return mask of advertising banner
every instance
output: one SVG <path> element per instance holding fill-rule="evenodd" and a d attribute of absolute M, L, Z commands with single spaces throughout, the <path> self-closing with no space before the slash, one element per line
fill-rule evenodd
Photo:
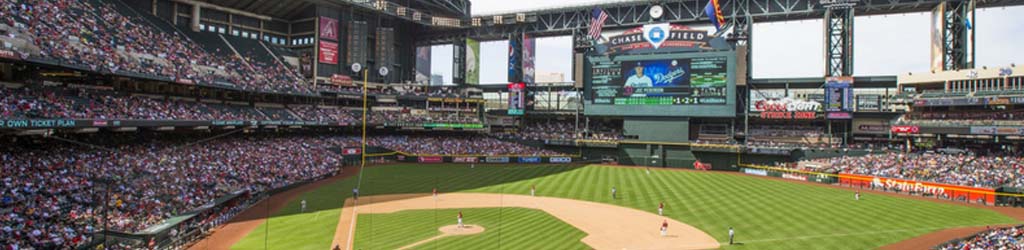
<path fill-rule="evenodd" d="M 477 157 L 454 157 L 453 160 L 454 163 L 477 163 L 479 160 L 479 158 Z"/>
<path fill-rule="evenodd" d="M 18 54 L 13 51 L 9 50 L 0 49 L 0 58 L 3 58 L 15 60 L 20 60 L 21 58 Z"/>
<path fill-rule="evenodd" d="M 985 100 L 979 98 L 973 97 L 967 98 L 938 98 L 920 99 L 914 100 L 914 106 L 970 106 L 983 105 L 985 102 Z"/>
<path fill-rule="evenodd" d="M 802 174 L 788 173 L 782 173 L 781 177 L 785 179 L 790 179 L 794 180 L 807 181 L 807 176 Z"/>
<path fill-rule="evenodd" d="M 970 126 L 970 134 L 993 135 L 1024 135 L 1024 127 L 1011 127 L 989 126 Z"/>
<path fill-rule="evenodd" d="M 345 155 L 359 155 L 362 153 L 361 148 L 348 147 L 350 148 L 345 148 L 342 150 L 342 154 Z"/>
<path fill-rule="evenodd" d="M 423 163 L 442 163 L 443 161 L 443 157 L 441 156 L 419 156 L 418 158 L 418 162 Z"/>
<path fill-rule="evenodd" d="M 943 39 L 945 23 L 945 2 L 941 2 L 936 5 L 932 11 L 930 26 L 931 30 L 930 35 L 930 67 L 931 71 L 939 72 L 944 70 L 943 61 L 944 54 L 943 53 Z"/>
<path fill-rule="evenodd" d="M 720 43 L 711 41 L 718 38 L 713 38 L 709 36 L 707 30 L 696 30 L 684 25 L 675 25 L 667 23 L 656 23 L 640 26 L 623 31 L 613 32 L 604 32 L 604 36 L 608 38 L 607 42 L 600 45 L 598 51 L 611 55 L 627 53 L 640 53 L 678 51 L 698 51 L 706 49 L 718 49 L 718 46 L 725 44 L 723 39 Z"/>
<path fill-rule="evenodd" d="M 572 158 L 570 157 L 550 157 L 549 160 L 550 163 L 570 163 L 572 162 Z"/>
<path fill-rule="evenodd" d="M 465 83 L 472 85 L 479 85 L 479 74 L 480 60 L 479 56 L 480 50 L 480 45 L 479 41 L 471 38 L 466 38 L 466 55 L 465 59 L 466 71 L 466 76 Z"/>
<path fill-rule="evenodd" d="M 321 16 L 319 24 L 319 39 L 325 39 L 334 41 L 338 41 L 338 23 L 337 19 L 326 17 Z"/>
<path fill-rule="evenodd" d="M 890 130 L 893 133 L 901 133 L 905 134 L 907 133 L 912 134 L 916 134 L 920 132 L 920 128 L 918 126 L 908 125 L 893 125 Z"/>
<path fill-rule="evenodd" d="M 965 198 L 973 202 L 983 197 L 987 202 L 993 202 L 995 197 L 995 190 L 988 188 L 982 188 L 918 181 L 861 175 L 840 173 L 839 180 L 841 184 L 857 186 L 890 189 L 897 189 L 904 192 L 911 191 L 922 193 L 927 193 L 939 196 L 944 195 L 947 197 L 956 199 Z"/>
<path fill-rule="evenodd" d="M 743 171 L 746 174 L 762 176 L 766 176 L 768 175 L 766 170 L 764 169 L 744 168 Z"/>
<path fill-rule="evenodd" d="M 337 64 L 338 60 L 338 43 L 325 41 L 319 41 L 319 62 L 327 64 Z"/>
<path fill-rule="evenodd" d="M 523 78 L 522 80 L 524 83 L 531 84 L 535 83 L 535 54 L 536 50 L 535 43 L 535 38 L 527 34 L 523 34 L 522 46 L 522 68 Z"/>
<path fill-rule="evenodd" d="M 522 36 L 513 36 L 509 38 L 508 46 L 509 50 L 508 51 L 507 78 L 508 82 L 522 82 L 522 78 L 521 49 L 521 44 Z"/>
<path fill-rule="evenodd" d="M 541 158 L 539 157 L 519 157 L 518 162 L 521 163 L 541 163 Z"/>
<path fill-rule="evenodd" d="M 485 160 L 485 162 L 490 163 L 509 163 L 510 161 L 509 157 L 486 157 Z"/>
<path fill-rule="evenodd" d="M 414 82 L 418 84 L 429 85 L 430 83 L 431 69 L 431 47 L 429 46 L 416 47 L 415 76 Z"/>
<path fill-rule="evenodd" d="M 853 129 L 853 134 L 888 134 L 889 130 L 891 126 L 888 119 L 865 119 L 859 118 L 852 121 Z"/>

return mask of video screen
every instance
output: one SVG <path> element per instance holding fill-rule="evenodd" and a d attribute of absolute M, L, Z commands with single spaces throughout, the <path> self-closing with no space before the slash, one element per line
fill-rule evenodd
<path fill-rule="evenodd" d="M 671 59 L 610 61 L 593 64 L 592 77 L 594 104 L 631 105 L 676 105 L 699 104 L 725 104 L 728 82 L 728 57 L 706 57 Z"/>

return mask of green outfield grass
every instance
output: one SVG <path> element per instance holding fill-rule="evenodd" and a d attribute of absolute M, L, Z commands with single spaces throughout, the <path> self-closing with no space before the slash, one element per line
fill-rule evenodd
<path fill-rule="evenodd" d="M 506 245 L 516 249 L 590 249 L 580 241 L 587 234 L 540 210 L 520 208 L 476 208 L 474 209 L 460 209 L 466 216 L 465 223 L 482 226 L 486 230 L 481 234 L 445 237 L 417 246 L 411 249 L 481 249 L 481 246 L 499 246 Z M 355 249 L 395 249 L 439 235 L 438 227 L 456 224 L 454 215 L 458 213 L 459 209 L 439 209 L 437 210 L 414 210 L 385 214 L 362 214 L 358 216 L 358 223 L 356 227 Z"/>
<path fill-rule="evenodd" d="M 666 202 L 666 216 L 694 226 L 710 234 L 720 241 L 727 241 L 726 231 L 729 226 L 736 227 L 738 241 L 745 244 L 734 246 L 723 246 L 724 249 L 871 249 L 944 228 L 992 224 L 1015 223 L 1013 219 L 989 210 L 880 195 L 864 194 L 862 200 L 854 201 L 852 192 L 818 185 L 789 183 L 785 181 L 723 173 L 687 171 L 653 170 L 648 176 L 642 168 L 627 168 L 598 166 L 576 167 L 533 165 L 478 166 L 474 169 L 461 165 L 432 165 L 411 164 L 369 168 L 365 169 L 361 191 L 365 195 L 405 193 L 429 193 L 434 186 L 445 192 L 474 192 L 528 194 L 530 185 L 536 185 L 538 195 L 578 199 L 619 205 L 654 212 L 659 201 Z M 310 211 L 298 214 L 298 200 L 294 201 L 235 245 L 231 249 L 264 249 L 264 240 L 270 249 L 329 249 L 343 200 L 348 197 L 356 181 L 353 177 L 305 194 Z M 558 227 L 536 229 L 530 232 L 552 235 L 560 234 Z M 459 243 L 460 249 L 495 249 L 494 245 L 475 246 L 469 243 Z M 611 186 L 619 188 L 619 199 L 610 199 Z M 530 249 L 502 242 L 502 249 Z M 410 224 L 432 225 L 430 221 L 411 221 Z M 368 229 L 360 222 L 356 235 Z"/>

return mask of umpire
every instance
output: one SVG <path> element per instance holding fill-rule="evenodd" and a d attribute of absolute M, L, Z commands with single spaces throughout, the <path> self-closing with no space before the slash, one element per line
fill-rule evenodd
<path fill-rule="evenodd" d="M 353 191 L 353 198 L 354 200 L 358 200 L 359 193 L 359 189 L 357 188 L 353 188 L 352 193 Z"/>

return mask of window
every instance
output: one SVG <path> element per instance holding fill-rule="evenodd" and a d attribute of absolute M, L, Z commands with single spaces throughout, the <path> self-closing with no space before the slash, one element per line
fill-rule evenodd
<path fill-rule="evenodd" d="M 219 33 L 223 34 L 227 33 L 226 32 L 225 28 L 221 27 L 217 27 Z"/>
<path fill-rule="evenodd" d="M 232 35 L 237 36 L 241 35 L 239 34 L 241 33 L 237 30 L 232 30 Z"/>
<path fill-rule="evenodd" d="M 199 24 L 199 30 L 201 31 L 205 31 L 207 27 L 205 24 Z"/>

